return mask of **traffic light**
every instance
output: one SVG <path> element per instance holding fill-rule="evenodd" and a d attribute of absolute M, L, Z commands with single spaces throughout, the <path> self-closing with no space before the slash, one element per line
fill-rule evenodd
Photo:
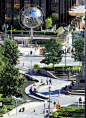
<path fill-rule="evenodd" d="M 69 37 L 67 37 L 67 42 L 69 39 Z"/>
<path fill-rule="evenodd" d="M 56 105 L 56 109 L 61 109 L 61 104 L 59 103 L 57 104 Z"/>

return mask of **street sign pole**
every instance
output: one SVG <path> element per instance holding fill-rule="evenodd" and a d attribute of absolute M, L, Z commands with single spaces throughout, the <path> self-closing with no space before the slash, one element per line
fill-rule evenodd
<path fill-rule="evenodd" d="M 49 85 L 49 118 L 50 118 L 50 89 L 51 87 Z"/>
<path fill-rule="evenodd" d="M 85 39 L 84 48 L 85 60 L 85 108 L 84 115 L 85 113 L 84 118 L 86 118 L 86 10 L 85 13 Z M 85 1 L 85 11 L 86 9 L 86 0 Z"/>

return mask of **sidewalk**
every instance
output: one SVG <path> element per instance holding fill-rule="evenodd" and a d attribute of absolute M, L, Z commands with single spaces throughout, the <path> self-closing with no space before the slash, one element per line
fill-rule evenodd
<path fill-rule="evenodd" d="M 39 48 L 35 50 L 35 48 L 31 48 L 20 46 L 18 46 L 18 48 L 21 54 L 22 52 L 23 55 L 34 56 L 40 56 L 40 49 Z M 31 52 L 32 50 L 32 54 L 30 54 Z"/>

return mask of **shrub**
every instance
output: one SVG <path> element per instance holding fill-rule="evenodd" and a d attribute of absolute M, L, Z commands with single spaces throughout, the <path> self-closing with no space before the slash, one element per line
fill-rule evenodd
<path fill-rule="evenodd" d="M 49 34 L 54 35 L 55 35 L 55 32 L 51 31 L 33 31 L 33 34 L 37 34 L 38 36 L 38 34 L 42 35 L 46 34 L 47 35 L 51 35 Z M 21 34 L 23 32 L 25 34 L 29 34 L 30 32 L 31 31 L 19 30 L 14 30 L 16 29 L 12 30 L 13 34 Z M 11 30 L 8 30 L 9 33 L 11 33 Z"/>
<path fill-rule="evenodd" d="M 34 69 L 36 69 L 40 68 L 40 65 L 38 64 L 34 64 Z"/>
<path fill-rule="evenodd" d="M 7 111 L 7 107 L 8 106 L 4 105 L 3 106 L 1 109 L 1 113 L 6 113 Z"/>
<path fill-rule="evenodd" d="M 52 118 L 57 118 L 58 113 L 56 112 L 51 112 L 52 116 Z"/>
<path fill-rule="evenodd" d="M 56 31 L 57 35 L 59 32 L 63 27 L 61 27 L 63 26 L 59 27 Z"/>
<path fill-rule="evenodd" d="M 9 105 L 7 108 L 8 110 L 12 110 L 13 108 L 13 106 Z"/>

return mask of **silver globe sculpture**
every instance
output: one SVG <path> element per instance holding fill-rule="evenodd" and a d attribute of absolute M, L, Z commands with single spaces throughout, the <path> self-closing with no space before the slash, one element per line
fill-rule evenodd
<path fill-rule="evenodd" d="M 20 18 L 19 22 L 22 27 L 22 28 L 26 29 L 31 28 L 35 28 L 42 24 L 43 24 L 43 18 L 44 14 L 42 9 L 40 7 L 33 4 L 34 5 L 30 4 L 28 5 L 27 5 L 21 9 L 19 14 Z"/>
<path fill-rule="evenodd" d="M 40 7 L 33 4 L 34 5 L 30 4 L 28 5 L 27 5 L 20 10 L 20 15 L 19 13 L 20 18 L 19 22 L 22 28 L 27 29 L 25 30 L 31 29 L 31 42 L 33 39 L 33 28 L 36 28 L 43 24 L 43 18 L 44 14 L 42 9 Z"/>
<path fill-rule="evenodd" d="M 41 23 L 42 25 L 43 19 L 41 10 L 37 9 L 39 8 L 32 7 L 30 8 L 25 9 L 22 13 L 21 20 L 22 18 L 22 22 L 25 27 L 31 28 L 35 28 L 39 26 Z"/>

